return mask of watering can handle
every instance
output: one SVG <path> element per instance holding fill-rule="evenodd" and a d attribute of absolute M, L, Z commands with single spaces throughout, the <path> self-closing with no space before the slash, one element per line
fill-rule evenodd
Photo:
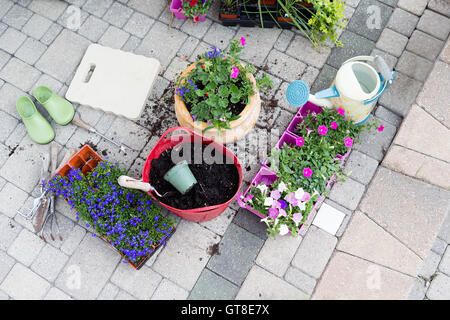
<path fill-rule="evenodd" d="M 123 187 L 126 188 L 140 190 L 146 192 L 152 191 L 155 189 L 148 183 L 146 183 L 141 180 L 139 180 L 123 175 L 118 178 L 118 184 Z"/>

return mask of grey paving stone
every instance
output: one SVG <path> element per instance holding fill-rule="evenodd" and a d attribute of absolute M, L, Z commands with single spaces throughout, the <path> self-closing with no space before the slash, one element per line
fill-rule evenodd
<path fill-rule="evenodd" d="M 0 214 L 0 249 L 4 251 L 7 251 L 10 246 L 14 241 L 20 232 L 21 232 L 22 228 L 18 223 L 6 216 L 2 214 Z"/>
<path fill-rule="evenodd" d="M 104 33 L 108 27 L 108 23 L 107 23 L 100 19 L 95 16 L 91 15 L 87 19 L 83 24 L 79 30 L 78 32 L 82 35 L 86 37 L 90 40 L 94 42 L 97 42 Z"/>
<path fill-rule="evenodd" d="M 436 253 L 432 251 L 430 251 L 424 261 L 419 272 L 419 275 L 427 279 L 429 279 L 436 271 L 438 267 L 439 263 L 441 259 L 441 256 Z"/>
<path fill-rule="evenodd" d="M 1 283 L 10 271 L 15 263 L 15 260 L 11 257 L 7 255 L 5 251 L 0 250 L 0 283 Z"/>
<path fill-rule="evenodd" d="M 163 279 L 160 283 L 158 287 L 152 297 L 151 300 L 186 300 L 189 294 L 189 292 L 167 279 Z"/>
<path fill-rule="evenodd" d="M 59 289 L 55 287 L 52 287 L 45 296 L 44 299 L 45 300 L 72 300 L 72 298 L 68 295 Z"/>
<path fill-rule="evenodd" d="M 399 0 L 397 4 L 397 6 L 403 9 L 415 14 L 416 15 L 421 16 L 427 5 L 428 0 Z"/>
<path fill-rule="evenodd" d="M 295 34 L 291 31 L 286 29 L 282 31 L 277 40 L 274 46 L 276 49 L 284 53 L 290 44 Z"/>
<path fill-rule="evenodd" d="M 431 9 L 449 17 L 450 17 L 450 4 L 448 1 L 444 0 L 430 0 L 428 4 L 428 7 Z"/>
<path fill-rule="evenodd" d="M 337 69 L 328 65 L 326 63 L 320 72 L 313 85 L 311 88 L 311 93 L 315 93 L 324 89 L 329 88 L 333 81 L 336 75 L 337 71 Z"/>
<path fill-rule="evenodd" d="M 28 91 L 37 80 L 40 76 L 40 72 L 31 66 L 18 59 L 13 57 L 0 72 L 0 77 L 10 83 L 24 91 Z M 23 50 L 24 56 L 26 54 Z"/>
<path fill-rule="evenodd" d="M 365 185 L 369 183 L 375 173 L 378 166 L 378 161 L 356 150 L 353 150 L 350 155 L 346 162 L 344 171 L 346 174 L 350 173 L 350 177 L 360 182 Z"/>
<path fill-rule="evenodd" d="M 168 26 L 160 22 L 156 22 L 143 40 L 140 46 L 136 49 L 136 53 L 155 58 L 159 60 L 163 68 L 167 67 L 172 59 L 176 54 L 187 37 L 187 35 L 175 29 L 168 30 Z"/>
<path fill-rule="evenodd" d="M 276 237 L 269 237 L 264 244 L 256 260 L 256 263 L 265 269 L 280 277 L 283 277 L 287 270 L 290 264 L 290 262 L 294 256 L 303 237 L 299 236 L 293 237 L 288 235 L 286 236 L 277 235 Z"/>
<path fill-rule="evenodd" d="M 33 1 L 28 7 L 28 9 L 32 10 L 54 21 L 63 13 L 66 8 L 67 8 L 68 4 L 62 1 L 44 0 L 33 0 Z"/>
<path fill-rule="evenodd" d="M 408 41 L 407 37 L 390 29 L 385 28 L 382 33 L 376 44 L 376 47 L 393 55 L 397 57 L 400 57 Z"/>
<path fill-rule="evenodd" d="M 242 59 L 251 63 L 257 66 L 263 66 L 265 60 L 269 53 L 272 49 L 281 31 L 279 28 L 252 28 L 240 27 L 235 37 L 236 39 L 240 39 L 243 36 L 246 40 L 246 44 L 244 49 L 241 54 Z M 207 41 L 206 38 L 203 40 Z"/>
<path fill-rule="evenodd" d="M 357 7 L 361 0 L 345 0 L 344 2 L 348 5 L 354 8 L 356 8 Z"/>
<path fill-rule="evenodd" d="M 152 19 L 143 14 L 135 11 L 123 28 L 126 31 L 140 38 L 144 37 L 150 29 L 153 24 L 155 20 Z"/>
<path fill-rule="evenodd" d="M 229 42 L 233 37 L 235 35 L 235 31 L 222 25 L 219 23 L 213 23 L 204 37 L 203 40 L 208 43 L 214 46 L 223 50 L 224 49 L 228 46 Z M 246 48 L 245 47 L 244 51 L 248 49 Z"/>
<path fill-rule="evenodd" d="M 65 1 L 73 5 L 80 7 L 88 0 L 67 0 Z"/>
<path fill-rule="evenodd" d="M 97 300 L 114 300 L 120 290 L 117 286 L 109 282 L 104 286 L 104 287 L 97 298 Z"/>
<path fill-rule="evenodd" d="M 18 5 L 14 5 L 7 13 L 2 19 L 3 22 L 10 26 L 15 28 L 19 30 L 23 27 L 28 20 L 33 14 L 33 12 L 23 7 Z"/>
<path fill-rule="evenodd" d="M 130 0 L 127 4 L 128 6 L 149 16 L 153 18 L 155 18 L 159 17 L 159 16 L 163 10 L 167 9 L 166 6 L 166 1 L 164 0 Z"/>
<path fill-rule="evenodd" d="M 49 289 L 51 285 L 45 280 L 21 264 L 20 263 L 16 263 L 8 275 L 0 286 L 0 289 L 14 299 L 19 300 L 38 300 L 42 299 Z"/>
<path fill-rule="evenodd" d="M 0 144 L 0 166 L 1 166 L 6 162 L 9 157 L 9 153 L 11 152 L 9 148 L 2 144 Z M 3 187 L 6 183 L 6 182 L 2 177 L 0 180 L 0 188 L 4 188 Z M 2 114 L 6 115 L 8 114 L 4 113 Z"/>
<path fill-rule="evenodd" d="M 26 35 L 25 35 L 13 28 L 9 27 L 0 37 L 0 49 L 1 49 L 13 55 L 16 51 L 25 40 L 26 39 Z"/>
<path fill-rule="evenodd" d="M 450 244 L 450 214 L 447 213 L 446 219 L 444 221 L 442 225 L 439 233 L 439 237 L 445 241 L 448 243 L 446 244 Z"/>
<path fill-rule="evenodd" d="M 384 120 L 388 122 L 398 128 L 400 125 L 403 119 L 399 116 L 388 109 L 380 105 L 376 109 L 375 113 L 375 117 L 379 119 Z"/>
<path fill-rule="evenodd" d="M 0 0 L 0 18 L 2 18 L 10 9 L 14 4 L 12 1 L 8 0 Z"/>
<path fill-rule="evenodd" d="M 427 77 L 433 66 L 433 63 L 419 56 L 414 54 L 407 51 L 404 51 L 397 64 L 396 69 L 397 70 L 415 79 L 420 81 L 424 81 Z"/>
<path fill-rule="evenodd" d="M 35 84 L 33 86 L 31 91 L 30 89 L 30 93 L 32 93 L 32 90 L 39 86 L 44 85 L 51 89 L 55 92 L 58 92 L 61 88 L 63 85 L 62 83 L 55 79 L 51 77 L 46 74 L 42 74 L 41 76 Z"/>
<path fill-rule="evenodd" d="M 415 30 L 410 39 L 406 48 L 408 50 L 429 60 L 434 61 L 441 51 L 444 44 L 444 42 L 439 40 L 424 33 L 418 30 Z"/>
<path fill-rule="evenodd" d="M 78 65 L 89 44 L 89 41 L 77 34 L 65 29 L 61 33 L 36 64 L 37 68 L 50 75 L 60 81 L 65 82 Z M 64 54 L 66 52 L 70 52 L 70 55 Z"/>
<path fill-rule="evenodd" d="M 176 81 L 176 80 L 181 73 L 188 67 L 190 63 L 184 59 L 183 58 L 175 57 L 165 71 L 163 75 L 165 78 L 171 81 Z"/>
<path fill-rule="evenodd" d="M 50 27 L 44 34 L 40 40 L 43 43 L 47 45 L 50 45 L 60 33 L 63 28 L 62 26 L 56 23 L 53 23 Z"/>
<path fill-rule="evenodd" d="M 31 0 L 14 0 L 14 2 L 17 2 L 15 3 L 22 5 L 20 6 L 26 7 L 33 1 Z"/>
<path fill-rule="evenodd" d="M 141 42 L 141 39 L 137 37 L 132 35 L 133 36 L 130 36 L 126 42 L 122 47 L 121 50 L 129 52 L 134 52 Z"/>
<path fill-rule="evenodd" d="M 446 275 L 442 274 L 437 274 L 437 275 L 433 280 L 428 290 L 426 295 L 429 299 L 434 300 L 449 300 L 450 298 L 450 277 Z"/>
<path fill-rule="evenodd" d="M 266 66 L 267 65 L 269 69 L 267 71 L 271 73 L 279 76 L 283 79 L 290 82 L 296 80 L 300 79 L 307 66 L 307 65 L 302 62 L 287 55 L 275 49 L 274 49 L 268 54 Z"/>
<path fill-rule="evenodd" d="M 400 8 L 396 8 L 392 14 L 387 25 L 387 27 L 408 37 L 410 37 L 414 30 L 419 20 L 417 16 L 411 13 Z"/>
<path fill-rule="evenodd" d="M 0 291 L 0 300 L 9 300 L 10 298 L 6 293 L 1 290 Z"/>
<path fill-rule="evenodd" d="M 8 182 L 3 188 L 0 194 L 0 200 L 2 204 L 1 212 L 5 214 L 6 216 L 10 217 L 14 217 L 16 214 L 16 210 L 19 209 L 28 196 L 27 193 Z"/>
<path fill-rule="evenodd" d="M 359 151 L 367 155 L 376 160 L 380 161 L 382 160 L 394 137 L 396 132 L 396 127 L 387 122 L 383 120 L 377 119 L 378 124 L 385 126 L 382 132 L 377 131 L 377 129 L 373 129 L 369 132 L 365 131 L 360 135 L 360 143 L 356 143 L 353 149 Z"/>
<path fill-rule="evenodd" d="M 104 20 L 120 28 L 123 27 L 133 13 L 133 10 L 128 7 L 117 2 L 114 2 L 112 5 L 103 17 L 103 21 Z"/>
<path fill-rule="evenodd" d="M 303 300 L 308 298 L 308 295 L 299 290 L 292 285 L 256 265 L 251 269 L 236 298 L 236 300 Z"/>
<path fill-rule="evenodd" d="M 392 84 L 383 94 L 379 99 L 379 103 L 395 113 L 404 117 L 408 112 L 411 106 L 414 102 L 418 93 L 422 86 L 422 83 L 419 81 L 411 78 L 404 74 L 400 72 L 396 72 L 395 78 Z"/>
<path fill-rule="evenodd" d="M 297 35 L 292 41 L 286 51 L 286 53 L 296 58 L 301 60 L 309 65 L 311 65 L 317 68 L 322 68 L 330 54 L 330 49 L 323 47 L 317 50 L 313 46 L 309 40 L 301 36 Z"/>
<path fill-rule="evenodd" d="M 303 271 L 309 275 L 317 279 L 320 277 L 326 266 L 332 254 L 337 243 L 337 238 L 326 232 L 312 225 L 304 238 L 292 262 L 293 266 Z"/>
<path fill-rule="evenodd" d="M 343 62 L 344 62 L 350 58 L 359 55 L 369 55 L 374 47 L 375 43 L 372 41 L 348 30 L 345 30 L 342 34 L 340 39 L 345 47 L 337 47 L 333 48 L 329 57 L 326 63 L 333 67 L 339 69 Z"/>
<path fill-rule="evenodd" d="M 193 53 L 194 51 L 197 47 L 200 42 L 201 41 L 194 37 L 190 37 L 186 39 L 182 46 L 180 48 L 177 54 L 178 56 L 183 57 L 190 57 Z"/>
<path fill-rule="evenodd" d="M 82 8 L 88 12 L 95 15 L 99 17 L 102 17 L 106 12 L 113 2 L 113 0 L 88 0 L 83 6 Z"/>
<path fill-rule="evenodd" d="M 17 260 L 22 263 L 26 266 L 30 266 L 41 250 L 45 244 L 39 237 L 27 230 L 23 229 L 18 236 L 14 241 L 7 251 L 9 255 L 13 257 Z"/>
<path fill-rule="evenodd" d="M 382 31 L 386 25 L 393 10 L 392 8 L 379 2 L 375 0 L 365 0 L 359 4 L 354 13 L 348 24 L 347 28 L 352 31 L 373 41 L 377 41 Z M 376 15 L 378 16 L 375 18 L 369 14 L 374 15 L 373 8 L 377 8 Z"/>
<path fill-rule="evenodd" d="M 313 292 L 317 282 L 316 280 L 295 267 L 289 267 L 284 278 L 287 281 L 302 291 L 309 295 L 311 295 Z"/>
<path fill-rule="evenodd" d="M 158 20 L 163 23 L 170 26 L 172 28 L 178 29 L 182 26 L 185 21 L 186 20 L 180 19 L 175 19 L 171 11 L 166 7 L 159 16 Z M 152 17 L 156 14 L 153 14 Z M 211 17 L 210 15 L 207 16 Z"/>
<path fill-rule="evenodd" d="M 442 259 L 439 265 L 439 270 L 447 275 L 449 275 L 450 277 L 450 246 L 448 246 Z"/>
<path fill-rule="evenodd" d="M 444 220 L 449 196 L 447 191 L 393 171 L 380 167 L 372 181 L 369 189 L 360 205 L 360 210 L 367 214 L 374 221 L 388 232 L 399 240 L 423 259 L 425 259 L 433 244 L 438 233 L 438 229 Z M 419 193 L 421 196 L 421 206 L 416 206 L 413 200 Z M 413 228 L 415 233 L 410 233 Z"/>
<path fill-rule="evenodd" d="M 64 241 L 60 247 L 61 251 L 62 251 L 68 255 L 72 255 L 84 237 L 86 233 L 86 230 L 81 227 L 77 225 L 75 225 L 68 236 L 64 237 Z"/>
<path fill-rule="evenodd" d="M 52 23 L 50 20 L 38 14 L 34 14 L 28 21 L 25 25 L 22 30 L 22 32 L 38 40 L 40 40 L 47 30 L 48 30 Z"/>
<path fill-rule="evenodd" d="M 207 19 L 203 22 L 199 23 L 194 23 L 191 19 L 187 19 L 183 25 L 181 26 L 180 30 L 192 36 L 196 37 L 200 39 L 204 36 L 213 22 L 209 19 Z"/>
<path fill-rule="evenodd" d="M 228 280 L 238 285 L 242 284 L 264 242 L 259 238 L 234 224 L 231 224 L 227 230 L 222 240 L 219 245 L 219 249 L 220 255 L 214 255 L 210 260 L 208 264 L 208 268 L 222 276 Z"/>
<path fill-rule="evenodd" d="M 137 298 L 142 300 L 146 300 L 150 299 L 156 289 L 162 278 L 159 274 L 147 267 L 143 267 L 137 272 L 128 264 L 120 263 L 111 278 L 111 282 L 128 292 Z"/>
<path fill-rule="evenodd" d="M 3 34 L 4 30 L 5 32 L 6 30 L 8 27 L 9 26 L 4 23 L 0 22 L 0 35 Z"/>
<path fill-rule="evenodd" d="M 438 254 L 441 255 L 444 253 L 447 247 L 447 243 L 443 240 L 437 237 L 432 247 L 432 250 Z"/>
<path fill-rule="evenodd" d="M 424 14 L 422 15 L 417 26 L 417 29 L 421 30 L 437 38 L 442 40 L 446 40 L 450 32 L 450 19 L 444 16 L 434 12 L 430 10 L 425 10 Z"/>
<path fill-rule="evenodd" d="M 92 237 L 91 234 L 86 234 L 82 242 L 66 264 L 63 270 L 59 275 L 55 282 L 56 286 L 77 299 L 93 299 L 97 297 L 116 267 L 120 260 L 120 255 L 105 242 L 96 237 Z"/>
<path fill-rule="evenodd" d="M 4 142 L 9 136 L 13 130 L 14 130 L 18 123 L 17 119 L 2 111 L 0 111 L 0 119 L 2 119 L 2 125 L 0 128 L 0 142 Z M 3 162 L 0 163 L 3 164 Z"/>
<path fill-rule="evenodd" d="M 39 41 L 32 38 L 28 38 L 24 43 L 17 51 L 15 54 L 16 57 L 22 60 L 31 65 L 33 65 L 41 56 L 45 51 L 47 47 Z"/>
<path fill-rule="evenodd" d="M 426 291 L 425 282 L 424 280 L 419 278 L 415 278 L 413 281 L 413 286 L 410 293 L 408 297 L 408 300 L 423 300 L 425 296 Z"/>
<path fill-rule="evenodd" d="M 267 225 L 263 222 L 259 221 L 262 220 L 258 216 L 243 208 L 239 208 L 233 220 L 233 223 L 241 227 L 255 235 L 264 240 L 267 239 Z"/>
<path fill-rule="evenodd" d="M 379 0 L 382 2 L 392 7 L 395 7 L 398 1 L 399 0 Z"/>
<path fill-rule="evenodd" d="M 50 245 L 51 244 L 46 244 L 32 264 L 31 269 L 38 274 L 50 282 L 52 282 L 55 280 L 69 258 L 64 253 Z"/>
<path fill-rule="evenodd" d="M 338 203 L 351 210 L 355 210 L 357 207 L 364 193 L 365 189 L 364 185 L 350 178 L 346 178 L 345 182 L 339 182 L 334 185 L 331 190 L 329 197 L 332 200 Z"/>
<path fill-rule="evenodd" d="M 99 43 L 105 46 L 117 49 L 119 49 L 125 44 L 128 39 L 130 35 L 126 32 L 114 26 L 110 26 L 104 34 L 99 41 Z"/>
<path fill-rule="evenodd" d="M 157 257 L 155 262 L 152 265 L 152 269 L 187 290 L 191 290 L 206 265 L 211 254 L 211 248 L 220 241 L 220 237 L 214 233 L 196 223 L 193 223 L 185 220 L 181 220 L 177 227 L 177 230 Z"/>
<path fill-rule="evenodd" d="M 199 278 L 197 282 L 191 291 L 188 298 L 190 300 L 230 300 L 234 299 L 239 289 L 236 285 L 206 268 L 205 268 Z"/>
<path fill-rule="evenodd" d="M 224 212 L 217 217 L 211 220 L 199 223 L 203 226 L 219 235 L 224 235 L 229 225 L 233 219 L 236 213 L 236 211 L 229 207 L 224 211 Z"/>

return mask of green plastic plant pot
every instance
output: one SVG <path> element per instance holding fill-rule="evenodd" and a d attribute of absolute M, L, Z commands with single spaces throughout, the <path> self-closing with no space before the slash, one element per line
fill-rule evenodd
<path fill-rule="evenodd" d="M 170 169 L 164 176 L 164 180 L 170 183 L 182 194 L 187 193 L 197 182 L 197 181 L 189 167 L 187 161 L 185 160 L 179 163 Z"/>

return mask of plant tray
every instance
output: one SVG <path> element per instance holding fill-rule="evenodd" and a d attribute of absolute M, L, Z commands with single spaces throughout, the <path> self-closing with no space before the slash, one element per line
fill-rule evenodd
<path fill-rule="evenodd" d="M 279 150 L 285 143 L 288 145 L 295 145 L 297 136 L 293 131 L 297 126 L 310 111 L 313 112 L 320 113 L 323 109 L 309 102 L 307 102 L 297 113 L 293 118 L 277 143 L 276 146 Z M 252 180 L 249 186 L 243 196 L 245 198 L 249 192 L 252 186 L 256 186 L 261 183 L 263 183 L 268 186 L 278 179 L 276 172 L 270 169 L 270 164 L 267 158 L 261 162 L 261 167 L 260 169 Z M 309 212 L 307 220 L 299 228 L 299 232 L 304 224 L 308 224 L 314 215 L 313 212 L 318 209 L 325 197 L 321 194 L 318 199 L 314 204 L 313 209 Z M 351 148 L 343 155 L 338 155 L 335 157 L 341 161 L 340 165 L 343 166 L 347 157 L 351 153 Z M 261 218 L 267 217 L 249 205 L 246 205 L 246 209 L 255 214 Z M 326 190 L 329 190 L 334 181 L 336 176 L 334 175 L 327 181 Z"/>
<path fill-rule="evenodd" d="M 87 175 L 90 172 L 103 160 L 90 146 L 86 144 L 74 155 L 70 158 L 66 164 L 62 166 L 60 170 L 55 173 L 63 177 L 64 177 L 73 169 L 81 169 L 83 175 Z M 99 234 L 99 236 L 121 255 L 121 257 L 127 261 L 134 269 L 139 270 L 145 263 L 157 250 L 160 244 L 156 245 L 157 246 L 152 245 L 153 250 L 150 254 L 145 257 L 141 259 L 137 265 L 130 261 L 118 250 L 111 244 L 107 238 Z M 175 230 L 175 226 L 169 231 L 169 236 L 164 240 L 167 241 L 171 237 Z"/>

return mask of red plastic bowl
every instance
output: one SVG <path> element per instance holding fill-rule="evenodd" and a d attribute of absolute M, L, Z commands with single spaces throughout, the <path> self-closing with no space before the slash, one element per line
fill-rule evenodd
<path fill-rule="evenodd" d="M 233 160 L 239 175 L 239 185 L 234 196 L 230 198 L 227 202 L 217 205 L 206 207 L 193 209 L 183 210 L 172 207 L 158 200 L 152 192 L 147 192 L 152 198 L 170 211 L 182 218 L 190 221 L 201 222 L 210 220 L 222 214 L 236 196 L 242 185 L 243 177 L 243 170 L 236 155 L 223 145 L 213 140 L 207 138 L 199 134 L 188 128 L 182 127 L 175 127 L 166 131 L 161 137 L 149 155 L 144 165 L 142 177 L 143 182 L 149 182 L 149 175 L 151 168 L 151 161 L 157 158 L 166 150 L 172 148 L 181 143 L 188 142 L 201 143 L 214 146 L 214 149 L 220 152 Z"/>

